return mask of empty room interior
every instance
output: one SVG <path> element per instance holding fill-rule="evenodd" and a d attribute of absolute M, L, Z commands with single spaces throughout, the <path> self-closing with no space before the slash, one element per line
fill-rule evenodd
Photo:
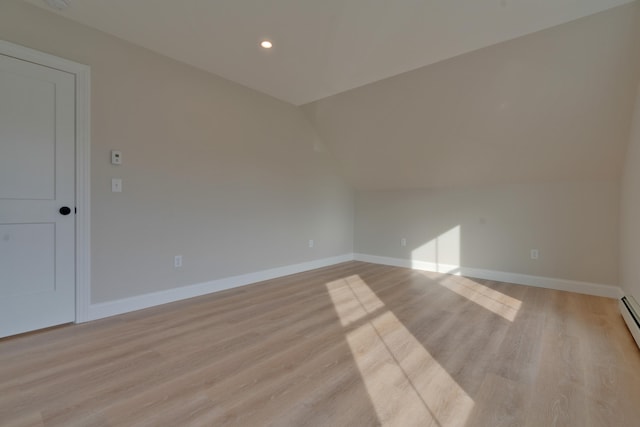
<path fill-rule="evenodd" d="M 640 2 L 633 0 L 266 0 L 1 0 L 0 5 L 0 426 L 593 426 L 640 426 Z"/>

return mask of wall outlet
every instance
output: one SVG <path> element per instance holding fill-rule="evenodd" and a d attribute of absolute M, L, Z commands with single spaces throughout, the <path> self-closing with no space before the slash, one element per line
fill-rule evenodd
<path fill-rule="evenodd" d="M 406 238 L 402 238 L 401 241 L 401 245 L 402 247 L 406 247 L 407 243 L 407 239 Z"/>
<path fill-rule="evenodd" d="M 530 257 L 532 260 L 536 260 L 539 259 L 539 250 L 537 249 L 531 249 L 530 253 Z"/>
<path fill-rule="evenodd" d="M 183 260 L 182 255 L 176 255 L 174 258 L 174 268 L 178 268 L 182 267 L 183 263 Z"/>
<path fill-rule="evenodd" d="M 313 239 L 310 239 L 308 242 L 308 246 L 309 248 L 313 248 L 314 247 L 314 243 L 315 243 Z"/>

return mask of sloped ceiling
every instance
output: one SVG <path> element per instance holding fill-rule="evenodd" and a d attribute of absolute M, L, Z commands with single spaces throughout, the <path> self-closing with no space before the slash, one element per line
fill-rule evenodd
<path fill-rule="evenodd" d="M 519 36 L 566 22 L 633 1 L 630 0 L 303 0 L 69 0 L 71 7 L 59 13 L 69 18 L 294 104 L 300 105 Z M 276 46 L 270 51 L 263 51 L 257 46 L 261 39 L 271 39 Z M 24 0 L 52 11 L 43 0 Z"/>
<path fill-rule="evenodd" d="M 59 14 L 300 106 L 341 165 L 346 178 L 358 190 L 427 188 L 571 180 L 618 180 L 627 143 L 632 106 L 640 72 L 640 2 L 625 0 L 277 0 L 69 0 L 72 6 Z M 276 43 L 271 51 L 260 50 L 257 43 L 265 37 Z M 42 0 L 24 0 L 37 6 L 49 9 Z"/>
<path fill-rule="evenodd" d="M 556 27 L 469 53 L 303 106 L 305 112 L 342 165 L 344 173 L 357 189 L 426 188 L 520 182 L 549 182 L 561 180 L 618 180 L 627 143 L 631 114 L 639 75 L 640 45 L 638 3 L 617 8 Z"/>

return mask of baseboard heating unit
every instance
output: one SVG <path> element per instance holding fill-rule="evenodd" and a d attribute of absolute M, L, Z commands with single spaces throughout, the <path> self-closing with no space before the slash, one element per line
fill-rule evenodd
<path fill-rule="evenodd" d="M 637 302 L 633 297 L 629 296 L 625 296 L 619 301 L 620 309 L 622 315 L 626 323 L 628 328 L 633 336 L 639 348 L 640 348 L 640 307 Z"/>

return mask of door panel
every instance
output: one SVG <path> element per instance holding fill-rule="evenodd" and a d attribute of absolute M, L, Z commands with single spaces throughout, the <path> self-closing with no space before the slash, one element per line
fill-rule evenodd
<path fill-rule="evenodd" d="M 0 118 L 0 128 L 3 136 L 0 160 L 0 198 L 29 199 L 54 199 L 55 195 L 54 179 L 55 161 L 55 135 L 52 131 L 55 127 L 55 83 L 38 80 L 13 74 L 5 71 L 0 79 L 0 92 L 3 97 L 13 102 L 2 102 Z"/>
<path fill-rule="evenodd" d="M 75 317 L 75 214 L 64 216 L 59 213 L 60 206 L 69 206 L 73 212 L 75 205 L 75 82 L 72 74 L 9 57 L 0 54 L 0 336 L 6 336 L 73 321 Z"/>
<path fill-rule="evenodd" d="M 0 297 L 7 297 L 55 291 L 55 254 L 53 249 L 55 245 L 55 224 L 22 224 L 0 225 L 0 269 L 6 277 L 10 278 L 0 290 Z"/>

